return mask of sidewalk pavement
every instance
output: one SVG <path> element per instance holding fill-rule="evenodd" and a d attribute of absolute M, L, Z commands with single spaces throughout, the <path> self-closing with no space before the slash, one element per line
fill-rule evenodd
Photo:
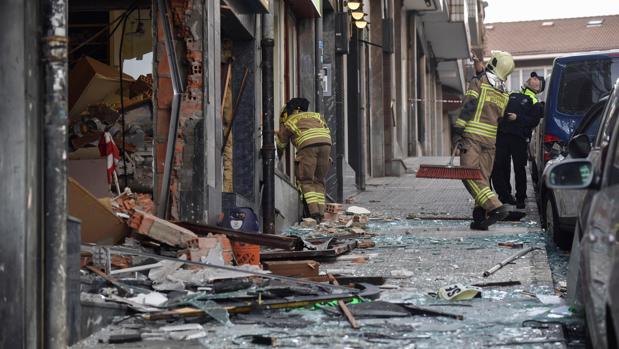
<path fill-rule="evenodd" d="M 447 313 L 463 315 L 463 320 L 425 316 L 357 319 L 361 328 L 354 330 L 342 316 L 327 316 L 321 311 L 302 309 L 261 314 L 257 322 L 244 324 L 237 321 L 232 325 L 205 324 L 208 336 L 196 342 L 184 342 L 185 347 L 232 348 L 253 346 L 243 338 L 258 334 L 277 338 L 278 347 L 329 348 L 456 348 L 508 347 L 567 348 L 564 327 L 556 322 L 574 321 L 568 308 L 556 294 L 548 259 L 546 234 L 540 228 L 532 190 L 527 203 L 527 216 L 520 222 L 501 222 L 491 227 L 489 231 L 473 231 L 469 229 L 472 201 L 459 180 L 416 179 L 414 173 L 421 162 L 447 163 L 445 158 L 417 158 L 405 160 L 409 170 L 405 176 L 368 179 L 366 192 L 356 192 L 352 186 L 347 186 L 345 192 L 352 203 L 370 209 L 372 214 L 366 231 L 374 235 L 375 248 L 359 249 L 333 261 L 321 261 L 320 272 L 359 276 L 383 276 L 386 280 L 379 300 L 410 304 Z M 461 301 L 446 301 L 431 296 L 440 287 L 456 284 L 466 285 L 503 281 L 519 281 L 521 285 L 484 287 L 481 298 Z M 521 250 L 501 247 L 497 243 L 515 240 L 537 249 L 514 261 L 487 278 L 482 276 L 484 271 Z M 144 343 L 135 347 L 165 348 L 170 342 Z M 411 214 L 422 216 L 436 216 L 431 219 L 405 219 Z M 355 179 L 348 174 L 347 179 Z"/>
<path fill-rule="evenodd" d="M 345 197 L 355 205 L 363 206 L 371 210 L 376 214 L 404 218 L 411 213 L 428 216 L 467 217 L 471 216 L 474 201 L 459 180 L 430 179 L 415 179 L 415 173 L 420 164 L 447 164 L 449 157 L 417 157 L 415 158 L 408 158 L 404 161 L 407 168 L 407 173 L 400 177 L 385 177 L 368 179 L 366 185 L 366 191 L 358 192 L 354 186 L 354 177 L 348 176 L 345 181 Z M 535 196 L 530 178 L 528 178 L 527 208 L 523 210 L 527 213 L 527 220 L 533 220 L 539 222 L 535 200 Z"/>

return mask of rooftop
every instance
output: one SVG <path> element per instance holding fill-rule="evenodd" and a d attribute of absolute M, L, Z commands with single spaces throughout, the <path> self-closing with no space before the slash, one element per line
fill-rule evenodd
<path fill-rule="evenodd" d="M 529 21 L 490 23 L 486 25 L 486 38 L 487 42 L 485 56 L 489 55 L 490 50 L 502 50 L 510 52 L 514 56 L 541 55 L 619 49 L 619 15 L 602 16 L 558 19 L 549 19 Z"/>

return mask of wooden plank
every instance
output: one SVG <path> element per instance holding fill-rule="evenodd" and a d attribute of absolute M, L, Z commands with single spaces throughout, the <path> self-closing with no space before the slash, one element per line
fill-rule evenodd
<path fill-rule="evenodd" d="M 356 247 L 356 241 L 354 242 L 339 244 L 330 249 L 324 250 L 315 250 L 293 251 L 282 251 L 284 250 L 266 251 L 261 253 L 261 261 L 278 260 L 310 259 L 325 259 L 334 258 L 345 253 L 350 251 Z"/>
<path fill-rule="evenodd" d="M 358 329 L 359 325 L 351 312 L 344 301 L 342 300 L 338 300 L 338 305 L 340 309 L 343 314 L 347 319 L 353 329 Z M 331 283 L 339 286 L 339 284 L 337 280 L 333 275 L 329 274 L 328 273 L 328 277 Z"/>
<path fill-rule="evenodd" d="M 292 277 L 302 277 L 306 278 L 311 277 L 319 277 L 320 263 L 313 260 L 296 260 L 294 261 L 267 261 L 263 262 L 263 265 L 274 274 L 287 276 Z"/>

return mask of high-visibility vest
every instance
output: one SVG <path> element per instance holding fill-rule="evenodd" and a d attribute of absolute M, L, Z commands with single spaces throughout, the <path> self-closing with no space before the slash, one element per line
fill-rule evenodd
<path fill-rule="evenodd" d="M 503 115 L 509 99 L 509 94 L 496 89 L 488 81 L 487 76 L 483 75 L 478 79 L 473 79 L 470 84 L 465 94 L 465 102 L 470 99 L 477 99 L 477 104 L 474 114 L 469 119 L 457 118 L 455 127 L 464 128 L 463 132 L 466 133 L 491 138 L 496 138 L 499 120 Z"/>
<path fill-rule="evenodd" d="M 326 144 L 332 144 L 331 139 L 330 131 L 323 117 L 319 113 L 311 112 L 300 112 L 292 115 L 283 122 L 283 126 L 287 128 L 292 134 L 292 141 L 295 147 L 299 149 L 309 145 L 321 143 Z M 277 138 L 278 146 L 285 146 L 285 144 L 280 144 L 281 141 Z"/>

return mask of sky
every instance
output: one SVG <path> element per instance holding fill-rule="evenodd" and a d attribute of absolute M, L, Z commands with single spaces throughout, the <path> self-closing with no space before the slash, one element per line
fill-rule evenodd
<path fill-rule="evenodd" d="M 137 79 L 141 75 L 146 75 L 152 73 L 152 52 L 143 55 L 142 60 L 133 59 L 129 60 L 123 60 L 123 73 L 130 75 Z"/>
<path fill-rule="evenodd" d="M 572 0 L 485 0 L 489 3 L 486 12 L 485 23 L 518 21 L 548 19 L 580 17 L 606 15 L 619 14 L 619 0 L 588 0 L 584 1 Z"/>

